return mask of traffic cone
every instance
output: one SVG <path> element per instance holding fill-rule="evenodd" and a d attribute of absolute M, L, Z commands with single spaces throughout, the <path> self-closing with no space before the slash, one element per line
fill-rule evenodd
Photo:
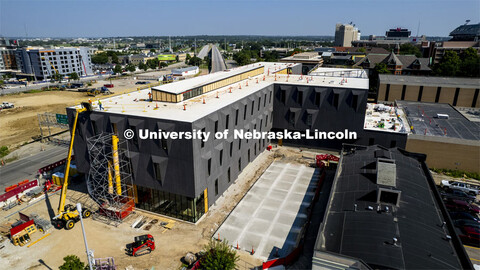
<path fill-rule="evenodd" d="M 248 88 L 248 81 L 246 81 L 246 85 Z"/>
<path fill-rule="evenodd" d="M 184 109 L 182 110 L 186 110 L 186 104 L 182 105 L 184 106 Z"/>
<path fill-rule="evenodd" d="M 237 245 L 236 249 L 239 250 L 239 245 L 237 240 Z"/>
<path fill-rule="evenodd" d="M 263 81 L 265 81 L 265 74 L 263 77 Z"/>
<path fill-rule="evenodd" d="M 204 97 L 203 100 L 203 104 L 206 104 L 205 99 Z"/>
<path fill-rule="evenodd" d="M 229 93 L 232 93 L 232 87 L 229 88 Z"/>
<path fill-rule="evenodd" d="M 219 98 L 218 91 L 216 93 L 216 98 Z"/>
<path fill-rule="evenodd" d="M 220 241 L 220 237 L 218 232 L 218 239 L 216 240 Z"/>
<path fill-rule="evenodd" d="M 239 82 L 239 89 L 241 89 L 241 84 Z"/>
<path fill-rule="evenodd" d="M 157 102 L 156 105 L 155 109 L 158 109 L 159 107 Z"/>
<path fill-rule="evenodd" d="M 258 85 L 258 79 L 257 77 L 256 82 Z"/>
<path fill-rule="evenodd" d="M 254 255 L 255 252 L 253 246 L 252 247 L 251 255 Z"/>

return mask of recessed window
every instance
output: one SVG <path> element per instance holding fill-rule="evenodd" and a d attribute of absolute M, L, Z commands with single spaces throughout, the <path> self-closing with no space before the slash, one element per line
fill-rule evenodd
<path fill-rule="evenodd" d="M 215 121 L 214 126 L 214 132 L 217 133 L 218 131 L 218 121 L 219 120 Z"/>
<path fill-rule="evenodd" d="M 232 157 L 233 153 L 233 142 L 230 142 L 230 157 Z"/>
<path fill-rule="evenodd" d="M 244 120 L 246 120 L 247 109 L 247 105 L 245 103 L 244 110 Z"/>
<path fill-rule="evenodd" d="M 204 140 L 201 140 L 201 147 L 202 149 L 205 145 L 205 144 Z M 202 128 L 202 134 L 206 133 L 205 132 L 205 128 Z"/>
<path fill-rule="evenodd" d="M 353 95 L 352 100 L 352 106 L 355 110 L 357 109 L 358 101 L 358 95 Z"/>
<path fill-rule="evenodd" d="M 241 169 L 241 158 L 239 158 L 238 163 L 238 170 L 240 173 Z"/>
<path fill-rule="evenodd" d="M 152 163 L 154 164 L 154 168 L 155 178 L 156 180 L 160 181 L 162 180 L 161 175 L 161 171 L 160 164 L 158 163 Z"/>
<path fill-rule="evenodd" d="M 281 102 L 285 104 L 286 102 L 286 92 L 287 91 L 283 90 L 281 92 Z"/>
<path fill-rule="evenodd" d="M 307 114 L 306 124 L 310 126 L 312 125 L 312 119 L 313 117 L 312 116 L 314 115 L 310 114 Z"/>
<path fill-rule="evenodd" d="M 227 180 L 229 184 L 231 181 L 231 173 L 230 166 L 227 171 Z"/>
<path fill-rule="evenodd" d="M 251 115 L 253 115 L 254 109 L 254 101 L 252 101 L 251 111 Z"/>
<path fill-rule="evenodd" d="M 223 150 L 224 149 L 220 150 L 219 157 L 219 162 L 221 166 L 223 163 Z"/>
<path fill-rule="evenodd" d="M 212 158 L 208 159 L 207 164 L 207 171 L 209 177 L 211 174 L 211 159 Z"/>
<path fill-rule="evenodd" d="M 289 122 L 291 125 L 295 125 L 295 112 L 290 111 L 289 118 Z"/>
<path fill-rule="evenodd" d="M 339 102 L 339 95 L 340 94 L 336 93 L 334 95 L 334 100 L 333 102 L 335 107 L 338 108 Z"/>
<path fill-rule="evenodd" d="M 215 196 L 219 195 L 218 194 L 218 179 L 216 179 L 215 182 Z"/>
<path fill-rule="evenodd" d="M 230 114 L 226 115 L 226 123 L 225 126 L 227 130 L 229 127 L 229 115 Z"/>
<path fill-rule="evenodd" d="M 167 139 L 163 138 L 161 140 L 162 149 L 166 151 L 167 152 L 168 150 Z"/>
<path fill-rule="evenodd" d="M 257 108 L 258 112 L 260 110 L 261 102 L 261 97 L 259 97 L 258 100 L 258 110 Z"/>
<path fill-rule="evenodd" d="M 297 104 L 298 102 L 301 106 L 303 102 L 303 91 L 298 91 L 297 100 Z"/>
<path fill-rule="evenodd" d="M 320 104 L 321 93 L 317 92 L 316 94 L 315 92 L 315 105 L 317 106 L 321 105 Z"/>

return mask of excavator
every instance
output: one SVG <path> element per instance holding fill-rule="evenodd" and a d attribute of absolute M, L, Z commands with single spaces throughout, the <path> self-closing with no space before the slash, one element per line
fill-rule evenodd
<path fill-rule="evenodd" d="M 53 218 L 52 223 L 56 229 L 60 229 L 65 228 L 66 230 L 70 230 L 74 228 L 76 222 L 80 221 L 80 214 L 84 218 L 89 218 L 92 213 L 88 208 L 82 208 L 82 213 L 79 213 L 74 205 L 69 204 L 65 205 L 68 186 L 68 182 L 70 166 L 72 155 L 73 146 L 77 124 L 78 117 L 82 112 L 92 111 L 92 107 L 90 103 L 86 102 L 81 103 L 81 108 L 76 109 L 74 121 L 72 129 L 70 144 L 65 167 L 64 182 L 61 191 L 59 205 L 58 210 L 58 214 Z"/>

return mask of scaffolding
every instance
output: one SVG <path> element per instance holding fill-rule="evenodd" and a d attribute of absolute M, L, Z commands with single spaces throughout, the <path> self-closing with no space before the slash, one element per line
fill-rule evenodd
<path fill-rule="evenodd" d="M 120 224 L 129 215 L 134 211 L 134 193 L 130 162 L 127 142 L 124 140 L 120 140 L 112 133 L 102 133 L 87 139 L 87 144 L 90 162 L 90 168 L 87 180 L 87 186 L 89 194 L 99 205 L 99 209 L 94 218 L 116 226 Z"/>

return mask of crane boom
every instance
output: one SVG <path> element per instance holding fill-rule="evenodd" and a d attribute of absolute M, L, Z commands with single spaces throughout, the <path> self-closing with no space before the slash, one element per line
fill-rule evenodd
<path fill-rule="evenodd" d="M 68 186 L 68 180 L 70 168 L 72 153 L 75 134 L 78 118 L 79 114 L 87 110 L 87 108 L 82 108 L 80 109 L 76 109 L 76 110 L 73 127 L 72 126 L 72 131 L 69 149 L 67 157 L 67 161 L 65 166 L 64 181 L 61 192 L 58 211 L 58 216 L 60 216 L 63 214 L 65 205 L 66 194 Z"/>

